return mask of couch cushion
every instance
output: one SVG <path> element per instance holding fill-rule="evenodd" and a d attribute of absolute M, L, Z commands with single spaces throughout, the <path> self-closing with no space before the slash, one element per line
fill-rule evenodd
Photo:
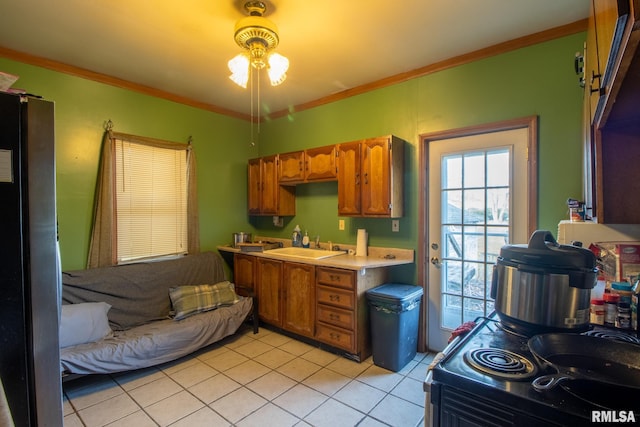
<path fill-rule="evenodd" d="M 63 274 L 63 302 L 68 304 L 86 302 L 105 302 L 113 306 L 108 314 L 111 327 L 115 330 L 123 330 L 155 320 L 169 318 L 171 307 L 168 288 L 184 285 L 196 285 L 221 282 L 226 279 L 222 259 L 218 253 L 204 252 L 171 260 L 148 262 L 65 272 Z"/>
<path fill-rule="evenodd" d="M 70 346 L 98 341 L 112 334 L 112 330 L 109 326 L 107 314 L 111 306 L 103 302 L 85 303 L 62 305 L 59 339 L 61 349 Z"/>
<path fill-rule="evenodd" d="M 169 293 L 173 308 L 174 320 L 180 320 L 197 313 L 212 310 L 223 305 L 230 305 L 238 302 L 238 297 L 234 290 L 234 286 L 229 281 L 225 281 L 212 285 L 202 285 L 182 286 L 170 288 Z"/>

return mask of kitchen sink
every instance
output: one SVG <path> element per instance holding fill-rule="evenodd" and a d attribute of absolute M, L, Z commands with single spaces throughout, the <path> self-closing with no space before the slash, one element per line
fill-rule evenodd
<path fill-rule="evenodd" d="M 321 259 L 342 255 L 346 252 L 342 251 L 331 251 L 320 249 L 315 249 L 295 247 L 285 247 L 265 251 L 264 253 L 289 256 L 297 258 L 310 259 L 316 260 Z"/>

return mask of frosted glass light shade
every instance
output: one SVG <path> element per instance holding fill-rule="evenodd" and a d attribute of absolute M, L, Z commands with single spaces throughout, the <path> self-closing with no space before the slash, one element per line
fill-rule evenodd
<path fill-rule="evenodd" d="M 286 78 L 286 72 L 289 66 L 289 60 L 284 56 L 274 52 L 269 56 L 268 63 L 269 61 L 268 73 L 272 86 L 276 86 L 282 83 Z"/>
<path fill-rule="evenodd" d="M 248 83 L 249 75 L 249 58 L 244 54 L 239 54 L 227 62 L 229 69 L 232 73 L 229 77 L 233 82 L 246 89 Z"/>

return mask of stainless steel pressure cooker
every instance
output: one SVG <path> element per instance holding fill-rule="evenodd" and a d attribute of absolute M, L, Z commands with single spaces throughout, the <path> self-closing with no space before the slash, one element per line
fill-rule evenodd
<path fill-rule="evenodd" d="M 579 332 L 589 328 L 590 293 L 597 280 L 596 257 L 591 251 L 578 246 L 558 244 L 549 231 L 537 230 L 531 235 L 528 245 L 506 245 L 501 248 L 499 256 L 493 270 L 491 296 L 495 301 L 495 309 L 503 325 L 508 329 L 528 335 L 550 332 Z"/>

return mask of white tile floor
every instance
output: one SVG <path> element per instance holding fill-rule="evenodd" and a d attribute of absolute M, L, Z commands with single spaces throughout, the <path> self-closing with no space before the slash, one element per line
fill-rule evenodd
<path fill-rule="evenodd" d="M 360 364 L 264 328 L 254 335 L 249 327 L 243 326 L 239 333 L 192 355 L 171 363 L 148 369 L 112 375 L 88 376 L 64 383 L 64 427 L 131 426 L 139 427 L 154 426 L 278 426 L 376 426 L 413 427 L 422 425 L 424 416 L 424 397 L 422 383 L 433 354 L 419 354 L 399 372 L 393 372 L 374 365 L 371 357 Z"/>

